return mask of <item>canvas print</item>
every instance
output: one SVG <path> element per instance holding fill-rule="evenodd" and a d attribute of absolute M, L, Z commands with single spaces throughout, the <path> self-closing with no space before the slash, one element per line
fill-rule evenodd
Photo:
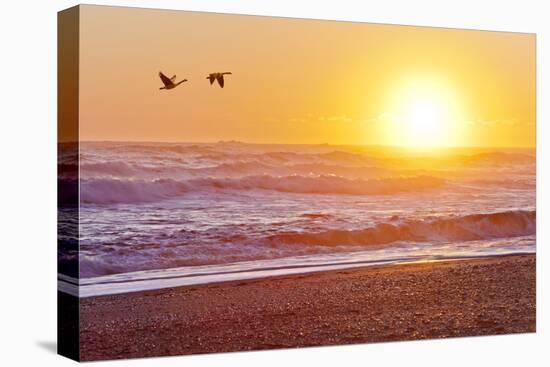
<path fill-rule="evenodd" d="M 59 12 L 59 142 L 58 347 L 61 354 L 81 361 L 394 341 L 535 332 L 536 195 L 535 34 L 517 33 L 84 5 Z"/>

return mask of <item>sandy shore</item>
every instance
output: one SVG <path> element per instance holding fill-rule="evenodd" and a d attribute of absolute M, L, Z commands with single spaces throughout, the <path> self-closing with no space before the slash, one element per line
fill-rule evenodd
<path fill-rule="evenodd" d="M 535 332 L 536 307 L 535 294 L 535 256 L 525 255 L 471 260 L 374 267 L 256 280 L 177 288 L 118 295 L 81 299 L 81 360 L 89 360 L 234 351 L 435 338 L 529 332 Z"/>

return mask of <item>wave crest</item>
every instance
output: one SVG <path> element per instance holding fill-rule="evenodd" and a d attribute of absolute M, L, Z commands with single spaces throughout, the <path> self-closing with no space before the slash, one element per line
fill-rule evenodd
<path fill-rule="evenodd" d="M 536 230 L 536 211 L 522 211 L 521 210 L 486 214 L 475 214 L 458 217 L 445 218 L 432 220 L 412 220 L 399 224 L 381 223 L 369 228 L 358 230 L 331 230 L 315 233 L 284 233 L 274 235 L 268 238 L 269 242 L 275 245 L 282 244 L 297 244 L 327 246 L 346 245 L 382 245 L 400 241 L 467 241 L 533 235 Z"/>
<path fill-rule="evenodd" d="M 241 178 L 201 178 L 179 181 L 171 179 L 143 180 L 124 180 L 109 178 L 85 179 L 81 180 L 80 197 L 82 203 L 97 204 L 147 202 L 171 198 L 193 191 L 216 190 L 267 190 L 290 193 L 315 194 L 377 195 L 393 194 L 403 192 L 416 192 L 434 189 L 444 185 L 444 180 L 428 176 L 401 177 L 380 179 L 349 179 L 338 176 L 288 176 L 276 177 L 268 175 L 248 176 Z"/>

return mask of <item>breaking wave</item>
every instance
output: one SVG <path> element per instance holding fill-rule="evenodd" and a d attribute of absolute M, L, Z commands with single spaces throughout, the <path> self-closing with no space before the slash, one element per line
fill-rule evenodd
<path fill-rule="evenodd" d="M 187 167 L 180 162 L 170 162 L 159 165 L 141 165 L 119 161 L 95 163 L 81 163 L 81 171 L 83 178 L 107 178 L 112 177 L 120 179 L 124 178 L 145 179 L 177 178 L 214 177 L 236 177 L 266 175 L 279 176 L 302 175 L 335 175 L 350 178 L 371 178 L 390 177 L 393 175 L 389 170 L 373 166 L 350 166 L 321 163 L 305 163 L 289 164 L 265 163 L 257 161 L 246 160 L 234 162 L 233 161 L 202 167 Z"/>
<path fill-rule="evenodd" d="M 369 228 L 358 230 L 331 230 L 314 233 L 282 233 L 271 236 L 268 240 L 274 244 L 297 244 L 326 246 L 345 245 L 382 245 L 402 241 L 468 241 L 534 235 L 536 230 L 536 211 L 522 211 L 521 210 L 486 214 L 475 214 L 463 216 L 437 219 L 411 220 L 399 224 L 381 223 Z"/>
<path fill-rule="evenodd" d="M 326 175 L 318 176 L 281 176 L 260 175 L 238 178 L 199 178 L 179 181 L 171 179 L 141 180 L 126 180 L 107 178 L 81 179 L 80 194 L 81 203 L 90 204 L 101 204 L 147 202 L 162 200 L 182 195 L 191 192 L 209 190 L 267 190 L 290 193 L 315 194 L 375 195 L 382 195 L 407 192 L 416 192 L 435 189 L 444 185 L 445 181 L 438 178 L 427 176 L 402 177 L 379 179 L 350 179 L 337 176 Z"/>
<path fill-rule="evenodd" d="M 370 255 L 386 257 L 411 255 L 422 256 L 422 250 L 415 252 L 424 245 L 440 247 L 438 253 L 450 257 L 455 256 L 464 247 L 464 254 L 473 254 L 489 246 L 516 246 L 534 241 L 528 237 L 533 236 L 536 230 L 536 211 L 509 211 L 485 214 L 477 214 L 436 219 L 412 220 L 398 224 L 382 223 L 359 230 L 327 230 L 320 232 L 290 232 L 271 235 L 256 231 L 236 236 L 232 228 L 218 229 L 217 241 L 197 241 L 201 233 L 178 232 L 171 240 L 171 245 L 158 243 L 136 246 L 130 246 L 126 243 L 97 244 L 91 243 L 80 244 L 84 250 L 80 256 L 80 276 L 87 277 L 132 271 L 242 262 L 299 256 L 324 256 L 331 254 L 369 250 L 383 250 L 387 255 Z M 64 264 L 74 261 L 74 250 L 79 248 L 74 244 L 70 244 L 73 252 L 66 252 L 60 260 Z M 450 252 L 443 245 L 450 242 L 457 246 Z M 306 217 L 313 220 L 317 219 L 317 215 Z M 97 255 L 87 255 L 99 250 Z"/>

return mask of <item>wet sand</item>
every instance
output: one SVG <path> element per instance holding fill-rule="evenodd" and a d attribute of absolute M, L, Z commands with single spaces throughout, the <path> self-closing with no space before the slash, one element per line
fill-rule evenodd
<path fill-rule="evenodd" d="M 280 348 L 466 336 L 534 332 L 536 320 L 535 279 L 535 255 L 519 255 L 480 259 L 373 267 L 255 280 L 176 288 L 82 299 L 80 303 L 81 319 L 81 360 L 92 360 Z"/>

